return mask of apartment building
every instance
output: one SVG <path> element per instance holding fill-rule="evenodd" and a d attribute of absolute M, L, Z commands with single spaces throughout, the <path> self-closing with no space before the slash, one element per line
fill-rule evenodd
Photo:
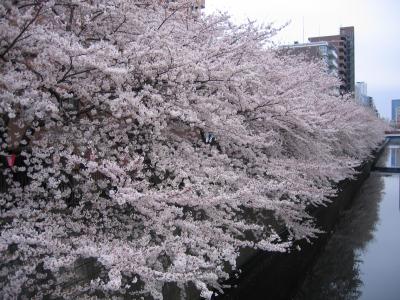
<path fill-rule="evenodd" d="M 348 27 L 341 27 L 339 35 L 313 37 L 309 38 L 310 43 L 317 42 L 327 42 L 334 46 L 337 50 L 338 58 L 338 63 L 339 67 L 338 70 L 339 76 L 342 80 L 342 84 L 340 89 L 345 92 L 354 92 L 355 86 L 355 69 L 354 46 L 354 26 Z"/>
<path fill-rule="evenodd" d="M 296 42 L 292 45 L 287 45 L 280 48 L 289 50 L 293 54 L 304 54 L 308 57 L 312 59 L 313 58 L 322 58 L 326 64 L 328 68 L 328 72 L 333 75 L 338 76 L 338 56 L 336 48 L 332 44 L 328 42 L 322 41 L 322 42 L 300 43 L 302 44 Z"/>

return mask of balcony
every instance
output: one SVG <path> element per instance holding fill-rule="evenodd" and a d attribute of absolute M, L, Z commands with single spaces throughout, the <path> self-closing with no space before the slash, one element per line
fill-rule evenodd
<path fill-rule="evenodd" d="M 331 60 L 330 59 L 329 64 L 336 69 L 338 68 L 338 65 L 336 61 L 335 60 Z"/>
<path fill-rule="evenodd" d="M 328 53 L 329 57 L 331 57 L 337 59 L 338 57 L 338 56 L 335 50 L 329 50 Z"/>

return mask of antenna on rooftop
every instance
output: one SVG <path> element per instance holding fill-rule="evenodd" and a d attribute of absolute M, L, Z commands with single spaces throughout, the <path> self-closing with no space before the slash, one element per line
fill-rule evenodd
<path fill-rule="evenodd" d="M 302 19 L 303 31 L 303 45 L 304 43 L 304 15 Z"/>

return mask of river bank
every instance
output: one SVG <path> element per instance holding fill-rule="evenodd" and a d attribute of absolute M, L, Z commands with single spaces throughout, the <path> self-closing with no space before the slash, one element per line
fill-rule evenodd
<path fill-rule="evenodd" d="M 223 295 L 220 295 L 214 299 L 269 299 L 280 300 L 289 299 L 293 297 L 299 287 L 305 279 L 307 272 L 311 269 L 322 250 L 331 236 L 332 232 L 340 217 L 341 212 L 350 207 L 361 186 L 369 176 L 372 168 L 379 158 L 383 151 L 387 141 L 384 142 L 380 148 L 373 153 L 372 157 L 357 168 L 357 173 L 353 179 L 346 179 L 338 184 L 338 193 L 331 203 L 326 206 L 318 207 L 312 212 L 316 219 L 318 227 L 325 232 L 316 239 L 312 240 L 312 244 L 305 241 L 301 241 L 297 243 L 299 251 L 295 250 L 290 253 L 267 253 L 259 251 L 255 253 L 250 257 L 247 254 L 247 260 L 241 262 L 240 266 L 241 272 L 239 276 L 233 276 L 227 283 L 237 288 L 227 289 Z"/>

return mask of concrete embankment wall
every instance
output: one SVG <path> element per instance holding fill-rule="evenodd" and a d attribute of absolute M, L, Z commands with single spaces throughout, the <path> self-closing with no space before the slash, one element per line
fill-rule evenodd
<path fill-rule="evenodd" d="M 351 206 L 352 202 L 364 181 L 368 178 L 372 167 L 382 152 L 385 145 L 384 143 L 381 148 L 373 153 L 373 158 L 365 162 L 357 169 L 358 173 L 353 180 L 347 179 L 339 183 L 337 196 L 333 200 L 327 207 L 318 207 L 312 212 L 316 219 L 317 226 L 325 232 L 316 239 L 312 240 L 312 244 L 305 241 L 297 242 L 301 250 L 294 250 L 290 253 L 272 253 L 257 251 L 240 266 L 241 272 L 240 277 L 231 279 L 226 283 L 236 286 L 236 288 L 226 289 L 225 294 L 214 298 L 217 299 L 250 299 L 254 300 L 261 299 L 285 300 L 291 298 L 299 286 L 302 282 L 329 238 L 340 216 L 340 212 Z"/>

